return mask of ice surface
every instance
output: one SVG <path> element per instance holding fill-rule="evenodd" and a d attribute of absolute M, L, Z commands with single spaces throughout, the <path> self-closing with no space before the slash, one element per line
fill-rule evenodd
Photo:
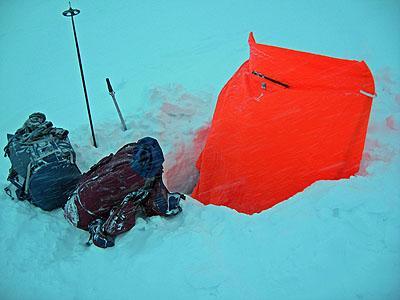
<path fill-rule="evenodd" d="M 223 85 L 248 56 L 247 37 L 250 31 L 254 31 L 259 42 L 349 59 L 365 60 L 375 76 L 378 96 L 374 101 L 363 162 L 359 175 L 346 180 L 318 182 L 301 193 L 263 213 L 247 216 L 223 207 L 205 206 L 190 198 L 183 204 L 184 213 L 172 219 L 156 217 L 146 220 L 140 219 L 134 229 L 118 238 L 114 248 L 104 250 L 84 245 L 88 234 L 71 226 L 62 216 L 62 211 L 44 212 L 24 202 L 16 202 L 0 194 L 0 225 L 2 236 L 0 247 L 0 299 L 158 299 L 162 297 L 184 299 L 400 299 L 399 277 L 400 271 L 400 55 L 400 6 L 398 1 L 260 1 L 73 1 L 73 6 L 81 10 L 76 23 L 99 148 L 92 148 L 70 21 L 60 14 L 68 6 L 66 1 L 0 1 L 0 85 L 1 97 L 0 140 L 6 145 L 6 133 L 13 133 L 32 111 L 43 111 L 56 126 L 68 128 L 81 170 L 86 170 L 99 159 L 126 143 L 147 135 L 157 137 L 166 153 L 166 169 L 182 170 L 182 152 L 190 165 L 194 158 L 189 156 L 192 138 L 211 118 L 217 95 Z M 123 133 L 105 83 L 106 76 L 111 79 L 129 130 Z M 4 158 L 0 162 L 0 183 L 5 186 L 9 162 Z"/>

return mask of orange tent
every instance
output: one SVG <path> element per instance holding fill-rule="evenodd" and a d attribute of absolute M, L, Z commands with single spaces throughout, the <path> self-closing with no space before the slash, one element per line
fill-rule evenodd
<path fill-rule="evenodd" d="M 348 178 L 359 170 L 366 134 L 372 101 L 375 90 L 372 74 L 364 62 L 340 59 L 256 43 L 251 32 L 249 37 L 250 51 L 250 59 L 245 62 L 223 88 L 219 96 L 206 144 L 197 162 L 197 167 L 200 173 L 199 179 L 192 196 L 204 203 L 228 206 L 240 212 L 251 214 L 267 209 L 299 192 L 317 180 Z"/>

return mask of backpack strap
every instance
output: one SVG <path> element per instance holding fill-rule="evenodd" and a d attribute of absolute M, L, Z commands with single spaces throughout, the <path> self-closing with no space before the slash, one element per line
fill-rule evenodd
<path fill-rule="evenodd" d="M 29 186 L 32 168 L 31 167 L 31 163 L 29 163 L 27 167 L 27 177 L 24 179 L 23 177 L 19 176 L 17 172 L 12 168 L 10 168 L 9 173 L 7 179 L 16 189 L 14 192 L 18 199 L 21 200 L 27 200 L 30 198 L 29 193 Z M 14 198 L 11 189 L 8 187 L 4 189 L 7 195 L 9 195 L 13 200 Z"/>
<path fill-rule="evenodd" d="M 112 209 L 109 216 L 102 227 L 105 233 L 112 235 L 117 235 L 126 231 L 130 230 L 135 224 L 136 214 L 142 204 L 149 196 L 152 188 L 154 184 L 154 178 L 146 179 L 144 186 L 136 191 L 132 192 L 125 196 L 121 204 L 116 207 Z"/>
<path fill-rule="evenodd" d="M 153 185 L 150 191 L 150 195 L 147 199 L 143 204 L 144 211 L 147 216 L 152 216 L 156 215 L 163 216 L 173 216 L 181 212 L 180 201 L 185 199 L 185 195 L 178 193 L 171 193 L 164 184 L 162 179 L 161 174 L 154 179 Z"/>
<path fill-rule="evenodd" d="M 115 237 L 110 235 L 105 234 L 103 230 L 104 221 L 100 219 L 97 219 L 93 221 L 88 225 L 88 230 L 90 235 L 88 240 L 86 243 L 87 246 L 89 246 L 93 243 L 97 246 L 102 248 L 113 247 L 115 244 L 114 239 L 115 241 Z"/>
<path fill-rule="evenodd" d="M 29 163 L 27 167 L 27 174 L 24 184 L 24 194 L 27 195 L 29 194 L 29 188 L 31 175 L 32 169 L 32 163 Z"/>

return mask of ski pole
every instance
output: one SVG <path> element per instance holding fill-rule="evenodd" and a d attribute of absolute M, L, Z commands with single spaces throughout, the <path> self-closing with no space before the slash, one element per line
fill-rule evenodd
<path fill-rule="evenodd" d="M 118 114 L 121 122 L 123 131 L 126 131 L 127 129 L 126 124 L 123 117 L 117 102 L 116 100 L 115 93 L 113 89 L 110 81 L 109 78 L 106 78 L 106 81 L 109 93 L 110 94 L 112 98 Z"/>
<path fill-rule="evenodd" d="M 90 108 L 87 91 L 86 86 L 83 69 L 78 41 L 76 31 L 74 20 L 74 16 L 78 15 L 81 11 L 77 9 L 72 9 L 71 4 L 69 1 L 69 9 L 63 12 L 62 14 L 66 17 L 70 17 L 71 19 L 73 31 L 75 42 L 77 53 L 80 70 L 80 71 L 84 92 L 88 114 L 90 126 L 93 142 L 93 146 L 97 148 L 97 144 L 96 142 L 93 124 L 91 114 Z"/>

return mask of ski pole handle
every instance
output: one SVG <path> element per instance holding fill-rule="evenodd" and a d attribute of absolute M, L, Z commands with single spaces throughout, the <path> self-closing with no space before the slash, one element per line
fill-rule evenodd
<path fill-rule="evenodd" d="M 107 84 L 108 90 L 110 94 L 114 92 L 110 81 L 109 78 L 106 78 L 106 82 Z"/>

